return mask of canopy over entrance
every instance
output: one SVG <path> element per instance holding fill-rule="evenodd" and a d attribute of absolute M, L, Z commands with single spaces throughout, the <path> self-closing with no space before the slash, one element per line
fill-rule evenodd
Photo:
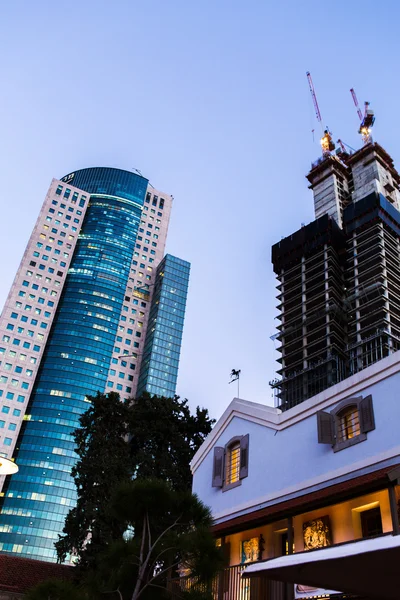
<path fill-rule="evenodd" d="M 313 551 L 303 552 L 285 556 L 251 565 L 245 570 L 244 577 L 258 576 L 264 573 L 269 579 L 339 591 L 358 595 L 366 599 L 395 600 L 400 599 L 400 536 L 387 535 L 376 538 L 343 544 Z"/>

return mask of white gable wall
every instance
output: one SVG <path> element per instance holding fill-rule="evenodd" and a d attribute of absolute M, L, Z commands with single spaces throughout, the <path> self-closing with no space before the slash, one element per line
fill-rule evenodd
<path fill-rule="evenodd" d="M 304 403 L 284 413 L 261 405 L 236 399 L 230 405 L 194 458 L 192 464 L 194 478 L 193 490 L 206 505 L 210 506 L 217 521 L 222 520 L 318 489 L 345 479 L 389 465 L 400 463 L 400 351 Z M 316 414 L 320 409 L 331 410 L 346 397 L 372 395 L 376 428 L 367 434 L 367 440 L 334 453 L 330 445 L 318 443 Z M 213 451 L 214 446 L 225 446 L 232 437 L 249 434 L 249 474 L 238 487 L 225 491 L 212 487 Z"/>

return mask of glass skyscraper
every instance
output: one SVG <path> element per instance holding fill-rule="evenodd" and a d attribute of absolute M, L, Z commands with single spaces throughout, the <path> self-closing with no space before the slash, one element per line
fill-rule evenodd
<path fill-rule="evenodd" d="M 184 319 L 190 267 L 188 262 L 167 254 L 158 266 L 149 318 L 148 331 L 145 342 L 141 369 L 137 391 L 139 395 L 145 391 L 154 394 L 169 397 L 175 394 Z"/>
<path fill-rule="evenodd" d="M 78 171 L 52 182 L 0 318 L 0 455 L 16 458 L 20 472 L 2 482 L 0 517 L 0 551 L 47 560 L 55 560 L 54 544 L 62 530 L 66 514 L 76 501 L 75 485 L 70 475 L 76 456 L 71 435 L 78 425 L 79 416 L 88 408 L 87 395 L 102 391 L 118 391 L 123 399 L 145 392 L 173 395 L 175 391 L 189 274 L 189 263 L 164 254 L 172 197 L 155 190 L 141 174 L 109 168 L 90 168 Z"/>

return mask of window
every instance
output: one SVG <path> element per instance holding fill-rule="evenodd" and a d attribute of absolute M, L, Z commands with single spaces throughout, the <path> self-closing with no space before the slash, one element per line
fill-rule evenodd
<path fill-rule="evenodd" d="M 226 454 L 225 467 L 225 484 L 228 485 L 233 484 L 239 481 L 240 461 L 240 442 L 238 441 L 232 444 L 228 449 Z"/>
<path fill-rule="evenodd" d="M 225 447 L 214 447 L 214 458 L 212 482 L 212 486 L 222 488 L 228 490 L 241 484 L 242 479 L 248 476 L 249 442 L 249 434 L 244 436 L 232 438 Z"/>
<path fill-rule="evenodd" d="M 336 452 L 367 439 L 367 433 L 375 429 L 375 425 L 372 396 L 371 395 L 364 397 L 350 398 L 343 401 L 331 412 L 319 411 L 317 414 L 318 436 L 318 442 L 324 444 L 330 444 Z"/>
<path fill-rule="evenodd" d="M 380 507 L 378 506 L 361 512 L 360 515 L 362 533 L 362 537 L 365 538 L 380 535 L 383 533 Z"/>
<path fill-rule="evenodd" d="M 359 414 L 357 406 L 352 406 L 345 409 L 338 414 L 338 442 L 344 442 L 351 439 L 360 434 L 360 429 Z"/>

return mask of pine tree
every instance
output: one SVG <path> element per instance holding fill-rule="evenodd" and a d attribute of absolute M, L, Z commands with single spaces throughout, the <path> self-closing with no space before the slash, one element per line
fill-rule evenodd
<path fill-rule="evenodd" d="M 192 415 L 188 406 L 188 400 L 182 400 L 177 396 L 170 398 L 150 395 L 146 393 L 141 397 L 136 399 L 130 409 L 130 422 L 129 427 L 131 451 L 135 477 L 140 479 L 153 478 L 168 481 L 175 490 L 191 490 L 192 480 L 190 468 L 190 463 L 195 453 L 211 430 L 215 421 L 209 418 L 207 409 L 196 408 L 196 413 Z"/>
<path fill-rule="evenodd" d="M 93 562 L 97 554 L 113 540 L 122 536 L 123 528 L 120 522 L 111 515 L 108 506 L 113 493 L 120 483 L 131 479 L 132 473 L 129 445 L 127 439 L 127 426 L 129 419 L 129 405 L 121 401 L 117 393 L 112 392 L 89 397 L 91 404 L 88 410 L 80 418 L 80 427 L 73 433 L 79 459 L 72 471 L 77 490 L 77 505 L 67 514 L 63 534 L 55 544 L 59 561 L 64 561 L 68 553 L 79 555 L 81 566 L 88 568 Z"/>

